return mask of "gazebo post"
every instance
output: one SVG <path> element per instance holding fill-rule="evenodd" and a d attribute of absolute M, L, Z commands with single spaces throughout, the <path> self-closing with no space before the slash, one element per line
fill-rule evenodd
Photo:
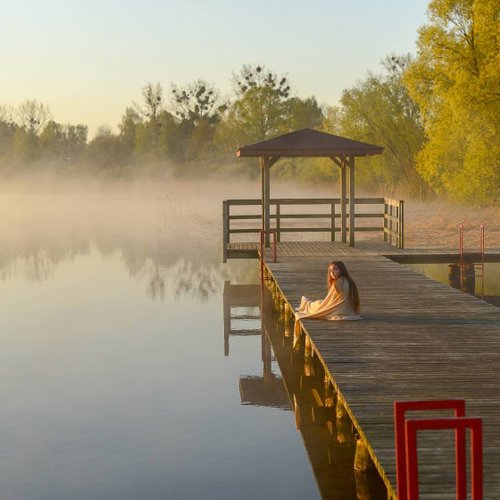
<path fill-rule="evenodd" d="M 342 157 L 340 166 L 341 170 L 341 240 L 344 244 L 347 239 L 346 214 L 346 167 L 345 158 Z"/>
<path fill-rule="evenodd" d="M 355 160 L 354 156 L 350 156 L 348 160 L 349 170 L 349 246 L 355 246 Z"/>
<path fill-rule="evenodd" d="M 270 227 L 270 164 L 269 157 L 262 156 L 260 157 L 261 175 L 262 199 L 262 228 L 265 232 L 265 246 L 268 247 L 270 246 L 270 233 L 269 235 Z"/>

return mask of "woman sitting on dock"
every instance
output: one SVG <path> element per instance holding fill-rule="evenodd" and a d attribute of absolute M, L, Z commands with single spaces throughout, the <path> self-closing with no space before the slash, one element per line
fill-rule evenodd
<path fill-rule="evenodd" d="M 357 320 L 361 319 L 360 313 L 360 301 L 357 287 L 354 281 L 349 274 L 345 265 L 342 261 L 332 261 L 328 267 L 327 281 L 328 293 L 326 297 L 322 300 L 313 301 L 303 296 L 300 305 L 296 310 L 296 319 L 300 319 L 304 318 L 311 319 L 346 320 Z"/>

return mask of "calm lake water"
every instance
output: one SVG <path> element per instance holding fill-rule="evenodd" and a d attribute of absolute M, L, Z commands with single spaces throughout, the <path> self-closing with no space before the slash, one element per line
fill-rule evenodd
<path fill-rule="evenodd" d="M 469 293 L 500 308 L 500 262 L 489 262 L 484 264 L 484 270 L 480 263 L 470 264 L 464 274 L 464 282 L 461 286 L 460 277 L 460 270 L 456 263 L 444 264 L 403 264 L 406 266 L 437 281 L 459 289 L 465 290 Z M 454 265 L 455 269 L 450 271 L 450 265 Z"/>
<path fill-rule="evenodd" d="M 304 429 L 299 433 L 269 339 L 261 338 L 260 308 L 251 302 L 232 308 L 231 333 L 224 326 L 224 284 L 257 285 L 259 268 L 254 260 L 221 264 L 217 215 L 167 199 L 119 198 L 113 202 L 99 195 L 89 201 L 60 199 L 38 200 L 31 206 L 18 200 L 2 218 L 3 242 L 0 257 L 0 396 L 2 403 L 0 410 L 0 499 L 170 499 L 319 498 L 321 493 L 332 498 L 356 498 L 356 484 L 351 464 L 336 466 L 338 483 L 331 482 L 332 466 L 311 458 Z M 273 380 L 274 395 L 260 393 L 264 378 Z M 352 460 L 353 444 L 338 442 L 343 454 Z"/>

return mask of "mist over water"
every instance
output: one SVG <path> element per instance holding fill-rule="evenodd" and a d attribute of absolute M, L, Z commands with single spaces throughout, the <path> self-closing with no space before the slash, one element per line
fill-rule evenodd
<path fill-rule="evenodd" d="M 237 263 L 221 264 L 222 246 L 222 200 L 230 198 L 260 198 L 260 183 L 258 179 L 225 180 L 221 179 L 188 180 L 161 177 L 132 180 L 104 181 L 100 179 L 59 179 L 42 173 L 29 179 L 0 182 L 0 279 L 23 278 L 33 281 L 49 280 L 61 263 L 92 252 L 104 256 L 118 255 L 130 275 L 144 281 L 147 292 L 153 298 L 160 298 L 166 282 L 177 294 L 188 293 L 203 298 L 214 292 L 214 280 L 227 275 L 227 269 L 238 269 Z M 457 230 L 460 223 L 466 224 L 466 250 L 477 250 L 477 227 L 479 223 L 486 224 L 486 248 L 500 247 L 500 214 L 498 208 L 474 209 L 437 203 L 414 202 L 406 200 L 406 246 L 455 248 L 457 244 Z M 338 185 L 305 186 L 273 179 L 271 186 L 271 197 L 338 197 Z M 378 233 L 362 233 L 358 237 L 382 238 Z M 313 233 L 311 237 L 318 239 L 329 238 L 329 234 Z M 369 192 L 358 196 L 370 196 Z"/>
<path fill-rule="evenodd" d="M 211 293 L 210 274 L 222 274 L 227 267 L 221 264 L 222 246 L 221 202 L 227 198 L 259 198 L 259 181 L 244 180 L 240 182 L 171 180 L 163 179 L 109 183 L 87 182 L 78 184 L 66 182 L 34 183 L 13 182 L 0 187 L 0 228 L 2 243 L 0 250 L 0 278 L 21 277 L 34 281 L 50 279 L 59 264 L 94 251 L 104 256 L 118 254 L 131 276 L 150 276 L 152 284 L 161 271 L 169 270 L 169 280 L 176 280 L 180 293 L 192 288 L 186 283 L 191 280 L 201 296 Z M 296 196 L 299 191 L 303 196 L 318 196 L 318 189 L 305 189 L 292 185 L 276 183 L 272 196 Z"/>
<path fill-rule="evenodd" d="M 0 203 L 1 212 L 0 227 L 3 242 L 0 257 L 0 272 L 3 277 L 21 274 L 32 280 L 46 280 L 60 262 L 95 251 L 103 255 L 119 254 L 130 275 L 153 272 L 155 266 L 170 268 L 181 260 L 198 268 L 203 264 L 206 268 L 219 267 L 217 252 L 212 251 L 219 243 L 220 222 L 217 218 L 215 206 L 203 193 L 208 192 L 192 184 L 188 185 L 167 183 L 161 186 L 132 184 L 107 188 L 92 186 L 70 186 L 64 190 L 12 190 L 2 193 Z"/>

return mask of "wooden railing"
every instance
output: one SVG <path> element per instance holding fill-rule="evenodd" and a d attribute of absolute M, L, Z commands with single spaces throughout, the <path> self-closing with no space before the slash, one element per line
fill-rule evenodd
<path fill-rule="evenodd" d="M 397 247 L 398 248 L 404 248 L 404 201 L 384 198 L 384 224 L 383 228 L 384 234 L 384 240 Z"/>
<path fill-rule="evenodd" d="M 273 228 L 276 232 L 277 242 L 281 241 L 282 233 L 305 233 L 316 232 L 329 233 L 331 241 L 336 241 L 336 233 L 341 233 L 341 227 L 337 220 L 341 218 L 340 209 L 341 198 L 316 198 L 294 199 L 271 199 L 271 221 L 274 221 Z M 383 240 L 399 248 L 404 248 L 404 201 L 382 198 L 357 198 L 354 205 L 374 206 L 375 210 L 356 213 L 355 232 L 378 231 L 383 234 Z M 261 199 L 230 199 L 223 201 L 223 239 L 224 259 L 227 255 L 227 244 L 231 242 L 231 236 L 237 234 L 259 234 L 261 227 L 262 215 L 259 210 L 241 213 L 241 208 L 236 214 L 234 209 L 240 207 L 261 207 Z M 323 206 L 322 211 L 291 213 L 285 209 L 294 206 L 309 206 L 310 208 Z M 376 225 L 358 225 L 359 219 L 374 219 L 381 222 Z M 319 223 L 306 225 L 307 219 Z M 297 225 L 289 225 L 295 221 Z M 347 221 L 350 214 L 346 214 Z"/>

